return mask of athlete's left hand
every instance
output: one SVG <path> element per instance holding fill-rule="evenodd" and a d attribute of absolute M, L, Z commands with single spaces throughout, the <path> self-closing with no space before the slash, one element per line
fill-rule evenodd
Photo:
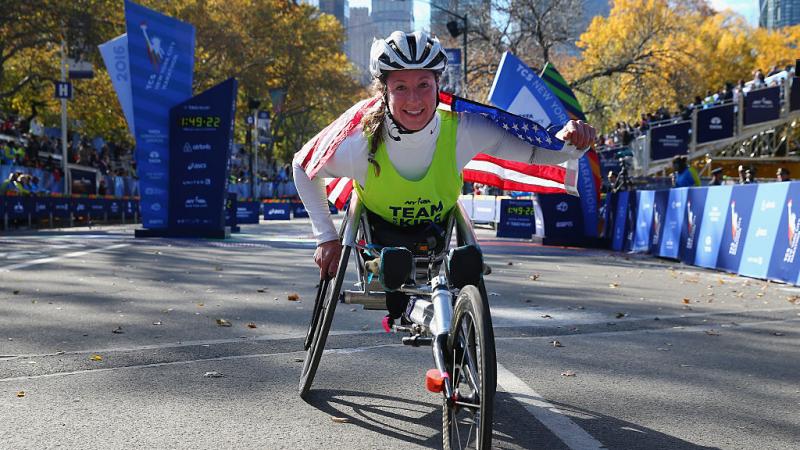
<path fill-rule="evenodd" d="M 596 136 L 596 130 L 590 125 L 580 120 L 569 120 L 561 130 L 556 133 L 557 138 L 570 144 L 579 149 L 585 149 L 589 147 L 594 143 Z"/>

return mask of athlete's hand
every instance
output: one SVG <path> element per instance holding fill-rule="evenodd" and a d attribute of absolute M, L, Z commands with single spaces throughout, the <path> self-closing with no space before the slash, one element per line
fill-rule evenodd
<path fill-rule="evenodd" d="M 588 148 L 595 141 L 596 135 L 596 130 L 590 125 L 579 120 L 569 120 L 560 131 L 555 134 L 557 138 L 574 146 L 580 150 Z"/>
<path fill-rule="evenodd" d="M 325 279 L 327 277 L 333 278 L 337 271 L 341 253 L 342 247 L 341 243 L 337 240 L 332 240 L 318 245 L 314 255 L 314 261 L 320 268 L 320 279 Z"/>

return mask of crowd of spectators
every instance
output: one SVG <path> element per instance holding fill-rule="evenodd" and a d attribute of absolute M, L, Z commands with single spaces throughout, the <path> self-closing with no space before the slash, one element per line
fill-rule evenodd
<path fill-rule="evenodd" d="M 752 90 L 781 85 L 785 79 L 794 76 L 796 66 L 788 65 L 782 68 L 778 65 L 771 67 L 766 74 L 760 69 L 754 70 L 752 80 L 747 82 L 742 78 L 735 83 L 727 81 L 718 92 L 707 91 L 704 96 L 697 95 L 692 102 L 686 105 L 681 110 L 671 111 L 663 106 L 654 112 L 642 114 L 639 120 L 634 122 L 619 122 L 607 133 L 598 135 L 596 144 L 599 149 L 615 149 L 628 146 L 636 138 L 644 134 L 654 125 L 679 120 L 690 120 L 693 110 L 707 108 L 712 106 L 732 102 L 737 105 L 740 96 Z"/>

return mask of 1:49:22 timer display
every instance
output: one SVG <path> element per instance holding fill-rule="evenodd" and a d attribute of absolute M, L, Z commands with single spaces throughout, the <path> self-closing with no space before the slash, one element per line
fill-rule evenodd
<path fill-rule="evenodd" d="M 183 116 L 179 118 L 179 123 L 182 128 L 201 128 L 212 129 L 219 128 L 221 121 L 220 116 Z"/>

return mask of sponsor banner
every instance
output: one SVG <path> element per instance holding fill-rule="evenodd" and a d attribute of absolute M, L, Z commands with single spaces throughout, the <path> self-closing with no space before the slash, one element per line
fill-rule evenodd
<path fill-rule="evenodd" d="M 564 194 L 538 194 L 538 202 L 542 209 L 544 226 L 544 235 L 549 240 L 557 242 L 568 242 L 573 243 L 582 241 L 583 235 L 583 216 L 581 210 L 580 199 L 570 195 Z"/>
<path fill-rule="evenodd" d="M 616 251 L 622 251 L 624 248 L 626 236 L 626 228 L 628 224 L 627 218 L 630 210 L 630 200 L 633 196 L 630 191 L 622 191 L 617 194 L 616 208 L 613 223 L 612 245 L 612 249 Z"/>
<path fill-rule="evenodd" d="M 497 201 L 494 196 L 473 196 L 471 212 L 471 218 L 473 222 L 484 223 L 490 223 L 495 222 Z"/>
<path fill-rule="evenodd" d="M 235 79 L 230 79 L 172 108 L 170 115 L 170 145 L 171 149 L 169 195 L 171 207 L 169 217 L 170 228 L 176 230 L 219 231 L 225 228 L 225 203 L 230 169 L 237 83 Z"/>
<path fill-rule="evenodd" d="M 10 219 L 27 219 L 29 213 L 31 213 L 33 208 L 33 199 L 29 196 L 7 196 L 5 199 L 6 213 Z"/>
<path fill-rule="evenodd" d="M 697 116 L 697 138 L 696 142 L 700 144 L 714 141 L 733 137 L 734 133 L 735 113 L 733 104 L 725 105 L 699 110 Z"/>
<path fill-rule="evenodd" d="M 127 34 L 123 34 L 105 43 L 98 46 L 100 52 L 112 82 L 112 85 L 116 93 L 131 134 L 135 137 L 135 131 L 133 119 L 133 106 L 131 94 L 131 85 L 129 64 L 128 45 Z"/>
<path fill-rule="evenodd" d="M 636 191 L 636 199 L 637 209 L 635 230 L 633 240 L 632 251 L 637 252 L 645 253 L 649 251 L 652 225 L 653 219 L 654 201 L 655 191 Z"/>
<path fill-rule="evenodd" d="M 706 187 L 696 187 L 694 188 L 689 188 L 686 201 L 686 209 L 683 222 L 681 229 L 679 259 L 686 264 L 693 264 L 696 257 L 696 249 L 699 244 L 699 233 L 702 222 L 708 190 Z"/>
<path fill-rule="evenodd" d="M 70 172 L 72 184 L 72 193 L 76 195 L 86 194 L 89 195 L 95 195 L 97 192 L 97 172 L 90 170 L 82 170 L 69 167 L 68 169 Z"/>
<path fill-rule="evenodd" d="M 780 96 L 781 86 L 771 87 L 750 91 L 745 94 L 744 101 L 744 125 L 748 125 L 765 122 L 778 119 L 780 115 Z"/>
<path fill-rule="evenodd" d="M 4 217 L 6 209 L 6 203 L 7 199 L 5 195 L 0 195 L 0 220 Z"/>
<path fill-rule="evenodd" d="M 122 200 L 116 199 L 107 199 L 107 209 L 109 218 L 114 219 L 121 218 L 123 209 L 123 204 Z"/>
<path fill-rule="evenodd" d="M 767 274 L 768 278 L 795 284 L 800 284 L 798 277 L 800 273 L 800 257 L 797 253 L 800 236 L 800 191 L 800 183 L 780 183 L 789 185 L 786 197 L 782 205 L 779 205 L 781 212 Z"/>
<path fill-rule="evenodd" d="M 446 48 L 445 51 L 447 55 L 447 65 L 441 77 L 440 82 L 443 91 L 452 93 L 458 95 L 463 95 L 461 85 L 463 76 L 462 73 L 461 52 L 461 48 Z"/>
<path fill-rule="evenodd" d="M 547 86 L 541 78 L 521 60 L 509 52 L 505 52 L 502 57 L 490 91 L 488 101 L 498 107 L 507 111 L 535 121 L 544 126 L 565 124 L 569 119 L 566 109 L 558 98 Z"/>
<path fill-rule="evenodd" d="M 742 275 L 760 278 L 766 278 L 780 221 L 788 191 L 789 183 L 769 183 L 758 185 L 757 192 L 753 206 L 750 222 L 746 230 L 746 237 L 738 272 Z"/>
<path fill-rule="evenodd" d="M 50 212 L 52 207 L 52 200 L 48 197 L 34 197 L 33 202 L 32 209 L 32 213 L 34 218 L 44 218 L 49 217 Z"/>
<path fill-rule="evenodd" d="M 292 216 L 295 218 L 305 218 L 309 217 L 307 212 L 304 206 L 301 202 L 294 202 L 296 203 L 292 203 Z"/>
<path fill-rule="evenodd" d="M 51 197 L 50 203 L 50 207 L 54 217 L 60 217 L 62 218 L 69 217 L 72 211 L 70 198 L 64 197 Z"/>
<path fill-rule="evenodd" d="M 102 198 L 96 198 L 94 199 L 90 199 L 89 204 L 90 213 L 91 217 L 96 218 L 104 218 L 105 214 L 107 211 L 107 201 Z"/>
<path fill-rule="evenodd" d="M 680 247 L 681 229 L 683 225 L 689 188 L 675 188 L 669 190 L 668 199 L 666 207 L 666 213 L 662 230 L 658 256 L 676 259 L 679 257 Z"/>
<path fill-rule="evenodd" d="M 715 186 L 707 188 L 707 192 L 697 234 L 695 240 L 692 244 L 695 248 L 694 265 L 710 268 L 716 268 L 718 256 L 725 228 L 733 186 Z"/>
<path fill-rule="evenodd" d="M 195 30 L 193 26 L 126 0 L 125 13 L 133 115 L 136 146 L 136 158 L 141 194 L 143 228 L 167 228 L 170 213 L 168 192 L 170 184 L 169 178 L 170 158 L 169 139 L 170 125 L 170 108 L 191 97 L 195 39 Z"/>
<path fill-rule="evenodd" d="M 578 164 L 579 168 L 579 172 L 577 188 L 579 192 L 583 214 L 584 228 L 584 235 L 588 237 L 598 237 L 598 223 L 599 219 L 598 215 L 599 189 L 599 159 L 596 153 L 591 150 L 580 158 Z"/>
<path fill-rule="evenodd" d="M 800 110 L 800 79 L 797 77 L 793 77 L 790 92 L 790 110 L 793 111 Z"/>
<path fill-rule="evenodd" d="M 264 215 L 264 220 L 288 220 L 292 217 L 290 217 L 292 207 L 290 203 L 263 203 Z"/>
<path fill-rule="evenodd" d="M 650 246 L 650 254 L 659 255 L 659 250 L 661 246 L 663 232 L 669 197 L 669 190 L 658 190 L 660 191 L 655 191 L 653 199 L 653 213 Z"/>
<path fill-rule="evenodd" d="M 73 197 L 71 201 L 71 211 L 76 218 L 81 217 L 85 218 L 90 216 L 90 200 L 86 197 Z"/>
<path fill-rule="evenodd" d="M 719 248 L 716 268 L 730 272 L 738 272 L 746 238 L 746 232 L 748 228 L 754 203 L 759 185 L 755 184 L 733 186 L 730 199 L 727 205 L 727 215 Z"/>
<path fill-rule="evenodd" d="M 499 220 L 497 227 L 496 237 L 531 239 L 535 229 L 535 214 L 532 200 L 512 199 L 501 199 L 500 203 Z"/>
<path fill-rule="evenodd" d="M 691 136 L 691 122 L 682 122 L 680 123 L 651 128 L 650 133 L 651 160 L 660 160 L 669 159 L 677 155 L 683 155 L 688 153 Z"/>
<path fill-rule="evenodd" d="M 617 194 L 612 192 L 608 192 L 605 197 L 603 206 L 601 210 L 602 222 L 602 227 L 601 236 L 606 239 L 610 239 L 612 237 L 613 229 L 614 214 Z"/>
<path fill-rule="evenodd" d="M 236 215 L 238 224 L 259 224 L 259 203 L 255 201 L 242 201 L 238 202 Z"/>

